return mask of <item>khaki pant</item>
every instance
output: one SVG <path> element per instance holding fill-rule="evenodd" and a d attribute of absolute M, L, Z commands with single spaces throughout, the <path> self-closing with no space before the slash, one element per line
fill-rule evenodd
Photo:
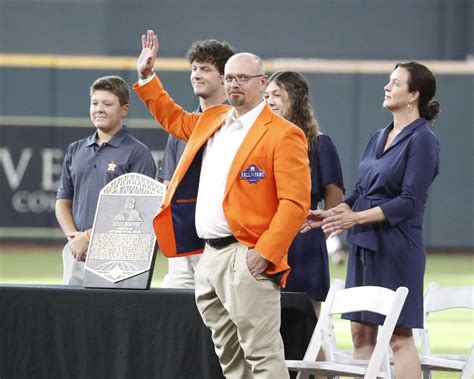
<path fill-rule="evenodd" d="M 168 259 L 168 272 L 163 280 L 162 287 L 169 288 L 180 288 L 195 289 L 195 279 L 194 281 L 195 269 L 202 254 L 195 255 L 173 258 Z"/>
<path fill-rule="evenodd" d="M 82 286 L 83 284 L 85 262 L 78 262 L 72 255 L 70 249 L 70 243 L 68 242 L 65 246 L 62 253 L 63 267 L 63 284 L 67 285 L 78 286 Z"/>
<path fill-rule="evenodd" d="M 255 278 L 250 274 L 247 264 L 247 247 L 239 243 L 234 243 L 220 250 L 214 249 L 207 245 L 196 269 L 195 278 L 195 293 L 197 306 L 206 326 L 211 329 L 214 344 L 224 375 L 229 379 L 257 378 L 282 379 L 289 378 L 285 363 L 283 343 L 279 330 L 281 314 L 279 285 L 263 276 Z"/>

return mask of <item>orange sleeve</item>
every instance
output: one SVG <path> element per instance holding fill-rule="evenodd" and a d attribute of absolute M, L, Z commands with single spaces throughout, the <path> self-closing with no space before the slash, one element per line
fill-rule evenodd
<path fill-rule="evenodd" d="M 179 138 L 187 141 L 189 138 L 199 118 L 199 115 L 185 111 L 181 106 L 177 105 L 171 97 L 165 90 L 162 84 L 156 75 L 150 82 L 140 86 L 137 82 L 132 86 L 138 96 L 143 102 L 155 119 L 165 130 Z"/>
<path fill-rule="evenodd" d="M 280 139 L 274 152 L 274 175 L 278 200 L 278 208 L 268 228 L 260 237 L 255 247 L 266 259 L 277 265 L 281 264 L 293 240 L 307 216 L 310 206 L 310 200 L 311 182 L 306 139 L 303 132 L 298 127 L 291 127 Z"/>

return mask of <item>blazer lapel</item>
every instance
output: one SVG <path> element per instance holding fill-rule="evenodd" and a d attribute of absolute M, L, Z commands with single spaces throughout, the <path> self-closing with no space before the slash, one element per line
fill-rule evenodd
<path fill-rule="evenodd" d="M 225 198 L 233 183 L 239 176 L 243 165 L 255 146 L 267 131 L 268 129 L 268 125 L 272 119 L 272 112 L 268 106 L 265 107 L 257 119 L 248 132 L 237 152 L 230 168 L 225 189 L 224 198 Z"/>
<path fill-rule="evenodd" d="M 195 129 L 191 138 L 187 143 L 183 156 L 178 165 L 176 169 L 178 173 L 178 177 L 175 186 L 179 184 L 199 151 L 207 141 L 225 122 L 226 114 L 220 116 L 217 120 L 212 123 L 204 123 L 199 129 Z"/>

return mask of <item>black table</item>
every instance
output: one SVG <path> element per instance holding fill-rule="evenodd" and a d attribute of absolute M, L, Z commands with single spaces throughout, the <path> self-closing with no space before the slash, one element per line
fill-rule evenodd
<path fill-rule="evenodd" d="M 0 285 L 0 379 L 35 378 L 163 378 L 210 379 L 223 377 L 208 329 L 203 324 L 194 302 L 194 293 L 190 290 L 163 289 L 139 290 L 100 290 L 58 286 L 26 286 Z M 302 359 L 316 321 L 311 302 L 305 294 L 282 293 L 282 333 L 287 359 Z"/>

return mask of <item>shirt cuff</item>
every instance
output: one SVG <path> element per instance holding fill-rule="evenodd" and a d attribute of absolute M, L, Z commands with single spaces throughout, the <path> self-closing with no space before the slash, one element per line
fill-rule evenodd
<path fill-rule="evenodd" d="M 152 74 L 147 77 L 148 78 L 143 79 L 139 78 L 138 81 L 139 86 L 142 86 L 150 82 L 156 75 L 153 71 Z"/>

